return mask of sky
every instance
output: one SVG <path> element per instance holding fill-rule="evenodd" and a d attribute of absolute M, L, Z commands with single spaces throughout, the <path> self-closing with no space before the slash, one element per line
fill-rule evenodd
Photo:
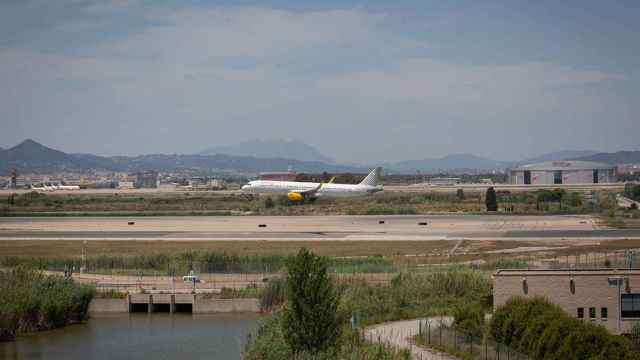
<path fill-rule="evenodd" d="M 565 149 L 607 151 L 640 150 L 640 1 L 544 0 L 360 1 L 334 1 L 60 0 L 1 0 L 0 9 L 0 147 L 10 147 L 28 137 L 65 152 L 122 155 L 161 153 L 196 153 L 210 146 L 231 144 L 250 139 L 298 139 L 343 162 L 364 163 L 438 157 L 448 154 L 469 153 L 501 160 L 513 160 Z"/>

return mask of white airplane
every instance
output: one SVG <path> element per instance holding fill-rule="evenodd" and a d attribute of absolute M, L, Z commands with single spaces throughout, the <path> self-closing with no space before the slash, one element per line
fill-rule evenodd
<path fill-rule="evenodd" d="M 34 185 L 32 185 L 31 188 L 32 191 L 48 191 L 45 187 L 44 185 L 43 185 L 39 187 L 38 187 Z"/>
<path fill-rule="evenodd" d="M 41 184 L 41 186 L 40 187 L 34 186 L 32 184 L 31 188 L 32 190 L 37 191 L 48 192 L 52 192 L 58 190 L 80 190 L 80 187 L 78 186 L 55 185 L 53 185 Z"/>
<path fill-rule="evenodd" d="M 58 190 L 80 190 L 80 187 L 76 185 L 57 185 L 56 188 Z"/>
<path fill-rule="evenodd" d="M 378 167 L 371 171 L 363 181 L 356 185 L 346 184 L 333 184 L 334 177 L 327 183 L 296 182 L 288 181 L 278 181 L 258 180 L 252 181 L 241 187 L 242 192 L 255 193 L 286 193 L 290 201 L 301 201 L 308 200 L 313 201 L 320 196 L 358 196 L 371 194 L 382 191 L 383 187 L 379 184 L 382 168 Z"/>

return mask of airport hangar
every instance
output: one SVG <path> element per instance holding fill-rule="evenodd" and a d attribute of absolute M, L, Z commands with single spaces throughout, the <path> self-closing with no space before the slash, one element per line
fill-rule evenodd
<path fill-rule="evenodd" d="M 552 161 L 525 165 L 515 168 L 509 169 L 509 183 L 516 185 L 550 185 L 573 184 L 587 184 L 610 183 L 616 182 L 616 167 L 612 165 L 594 162 L 582 161 Z"/>

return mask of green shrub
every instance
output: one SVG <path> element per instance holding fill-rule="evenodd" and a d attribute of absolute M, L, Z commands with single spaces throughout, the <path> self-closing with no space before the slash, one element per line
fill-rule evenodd
<path fill-rule="evenodd" d="M 86 320 L 89 303 L 94 296 L 94 287 L 76 284 L 71 280 L 56 276 L 46 276 L 22 266 L 8 271 L 0 271 L 0 339 L 10 339 L 19 333 L 51 329 Z"/>
<path fill-rule="evenodd" d="M 507 269 L 520 269 L 528 267 L 528 263 L 526 259 L 518 258 L 513 258 L 503 257 L 496 260 L 491 261 L 481 265 L 481 268 L 486 270 Z"/>
<path fill-rule="evenodd" d="M 268 312 L 278 308 L 285 302 L 285 298 L 286 280 L 284 277 L 276 277 L 269 279 L 262 293 L 261 300 L 261 310 L 264 312 Z"/>
<path fill-rule="evenodd" d="M 455 307 L 453 312 L 454 322 L 457 327 L 467 332 L 480 337 L 483 335 L 485 326 L 485 316 L 483 308 L 477 303 L 466 303 L 460 304 Z"/>
<path fill-rule="evenodd" d="M 285 359 L 308 360 L 360 360 L 365 359 L 388 360 L 404 360 L 412 358 L 407 350 L 397 350 L 387 344 L 372 344 L 363 340 L 360 334 L 355 330 L 344 328 L 337 345 L 320 352 L 300 352 L 294 355 L 283 338 L 281 314 L 274 314 L 261 319 L 257 330 L 254 334 L 250 335 L 244 349 L 243 358 L 247 360 L 280 360 Z"/>
<path fill-rule="evenodd" d="M 640 201 L 640 184 L 636 184 L 628 183 L 625 186 L 624 195 L 627 197 L 636 201 Z"/>
<path fill-rule="evenodd" d="M 630 339 L 634 345 L 637 351 L 640 351 L 640 323 L 636 323 L 632 328 L 630 332 Z"/>
<path fill-rule="evenodd" d="M 580 193 L 576 192 L 571 192 L 568 197 L 567 199 L 567 203 L 569 206 L 576 207 L 582 206 L 582 196 Z"/>
<path fill-rule="evenodd" d="M 495 312 L 490 327 L 490 334 L 496 341 L 504 343 L 518 351 L 529 354 L 532 358 L 557 359 L 639 359 L 638 353 L 631 351 L 631 342 L 620 336 L 611 335 L 604 327 L 587 322 L 582 321 L 570 316 L 557 306 L 542 298 L 535 298 L 531 300 L 520 298 L 513 298 Z"/>
<path fill-rule="evenodd" d="M 389 286 L 377 286 L 359 282 L 343 286 L 342 294 L 341 311 L 348 314 L 358 310 L 364 324 L 368 324 L 403 319 L 440 315 L 452 314 L 455 307 L 465 303 L 477 303 L 487 311 L 491 306 L 491 281 L 480 272 L 464 269 L 455 269 L 419 274 L 414 273 L 400 274 L 394 277 Z"/>

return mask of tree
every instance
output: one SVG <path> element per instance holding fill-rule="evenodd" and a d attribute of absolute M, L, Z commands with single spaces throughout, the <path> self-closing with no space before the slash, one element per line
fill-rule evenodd
<path fill-rule="evenodd" d="M 555 189 L 554 189 L 552 193 L 553 195 L 552 197 L 555 202 L 556 200 L 559 204 L 559 208 L 562 209 L 562 201 L 565 196 L 566 196 L 566 191 L 563 189 L 557 188 Z"/>
<path fill-rule="evenodd" d="M 293 353 L 308 352 L 314 353 L 328 349 L 336 344 L 340 336 L 341 330 L 341 322 L 337 310 L 339 297 L 327 273 L 327 262 L 325 258 L 319 257 L 303 248 L 297 255 L 287 261 L 287 279 L 286 306 L 283 312 L 283 322 L 282 327 L 285 339 Z"/>
<path fill-rule="evenodd" d="M 273 208 L 274 206 L 274 202 L 272 198 L 270 197 L 266 197 L 264 203 L 265 208 Z"/>
<path fill-rule="evenodd" d="M 625 193 L 624 191 L 625 196 L 632 199 L 636 201 L 640 201 L 640 185 L 636 184 L 627 183 L 625 186 Z"/>
<path fill-rule="evenodd" d="M 487 211 L 497 211 L 498 207 L 497 198 L 496 193 L 493 187 L 489 187 L 487 190 L 486 195 L 485 202 L 487 209 Z"/>
<path fill-rule="evenodd" d="M 456 193 L 456 195 L 458 199 L 459 200 L 463 200 L 465 199 L 465 195 L 463 189 L 458 189 Z"/>
<path fill-rule="evenodd" d="M 10 175 L 11 179 L 11 183 L 10 185 L 13 189 L 17 188 L 17 178 L 18 174 L 16 169 L 14 167 L 11 171 Z"/>

